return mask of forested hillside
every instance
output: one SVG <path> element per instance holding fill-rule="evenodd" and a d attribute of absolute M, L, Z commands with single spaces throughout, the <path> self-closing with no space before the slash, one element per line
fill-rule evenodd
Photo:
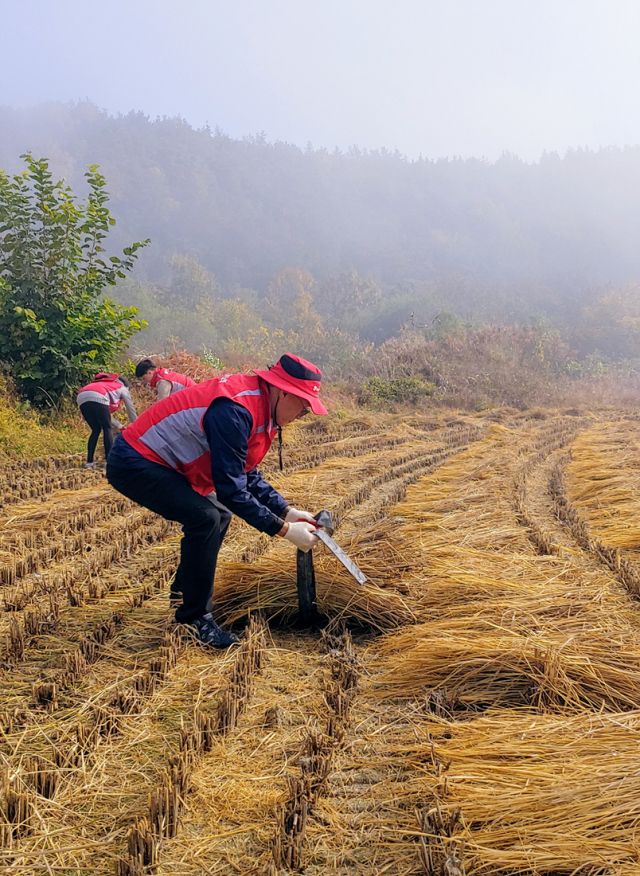
<path fill-rule="evenodd" d="M 176 252 L 192 254 L 226 286 L 236 284 L 265 291 L 272 273 L 291 265 L 304 268 L 319 280 L 352 268 L 391 286 L 411 280 L 423 282 L 450 274 L 472 278 L 475 283 L 534 287 L 550 298 L 568 297 L 586 286 L 608 282 L 617 284 L 640 278 L 640 147 L 571 152 L 562 158 L 550 153 L 531 166 L 510 155 L 494 163 L 480 160 L 407 160 L 398 153 L 350 151 L 346 154 L 269 142 L 260 136 L 237 142 L 218 132 L 195 130 L 179 118 L 152 121 L 140 113 L 111 118 L 88 102 L 77 105 L 47 104 L 31 110 L 0 109 L 0 167 L 10 172 L 20 168 L 19 155 L 27 149 L 50 159 L 53 172 L 64 175 L 75 189 L 81 184 L 86 163 L 99 164 L 108 182 L 122 239 L 152 237 L 155 246 L 146 258 L 147 272 L 156 279 L 164 277 L 169 259 Z"/>
<path fill-rule="evenodd" d="M 150 325 L 136 342 L 141 349 L 159 349 L 170 337 L 180 346 L 236 360 L 248 356 L 267 359 L 286 344 L 326 362 L 347 358 L 364 343 L 385 341 L 405 325 L 432 336 L 459 335 L 490 323 L 536 326 L 544 336 L 557 329 L 563 337 L 562 368 L 591 355 L 608 360 L 640 355 L 640 233 L 640 147 L 544 155 L 532 165 L 507 154 L 498 161 L 429 159 L 409 160 L 397 153 L 351 150 L 347 153 L 268 142 L 263 135 L 234 141 L 219 131 L 195 130 L 179 118 L 151 120 L 140 112 L 113 118 L 86 101 L 77 105 L 45 104 L 30 110 L 0 109 L 0 168 L 11 173 L 23 169 L 22 152 L 48 158 L 54 177 L 64 176 L 78 196 L 84 196 L 86 164 L 97 164 L 104 175 L 116 224 L 109 239 L 114 248 L 151 237 L 136 269 L 136 279 L 123 282 L 115 294 L 125 304 L 138 306 Z"/>

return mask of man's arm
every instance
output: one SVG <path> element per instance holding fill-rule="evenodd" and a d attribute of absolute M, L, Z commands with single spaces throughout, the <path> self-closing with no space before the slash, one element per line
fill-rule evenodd
<path fill-rule="evenodd" d="M 249 437 L 253 424 L 251 414 L 242 406 L 226 398 L 218 398 L 210 405 L 203 419 L 203 425 L 211 453 L 211 470 L 218 500 L 232 512 L 260 531 L 272 536 L 278 534 L 284 525 L 284 520 L 251 493 L 245 468 Z M 287 503 L 282 499 L 284 509 Z"/>
<path fill-rule="evenodd" d="M 247 473 L 247 489 L 260 503 L 268 508 L 275 514 L 284 519 L 288 509 L 290 506 L 280 493 L 279 493 L 262 477 L 261 473 L 256 467 Z"/>
<path fill-rule="evenodd" d="M 159 380 L 156 387 L 157 391 L 157 400 L 163 399 L 167 397 L 171 394 L 172 382 L 167 380 Z"/>
<path fill-rule="evenodd" d="M 137 419 L 137 414 L 128 388 L 124 386 L 121 395 L 122 401 L 123 401 L 128 418 L 131 423 Z"/>

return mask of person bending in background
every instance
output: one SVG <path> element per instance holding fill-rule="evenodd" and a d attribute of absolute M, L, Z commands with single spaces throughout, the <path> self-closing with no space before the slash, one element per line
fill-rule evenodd
<path fill-rule="evenodd" d="M 305 552 L 318 544 L 313 514 L 295 509 L 265 480 L 257 469 L 281 428 L 310 412 L 321 415 L 328 413 L 319 399 L 321 373 L 315 365 L 293 355 L 283 355 L 274 367 L 249 374 L 234 374 L 205 381 L 154 404 L 118 436 L 107 463 L 108 483 L 124 495 L 165 518 L 182 523 L 181 559 L 171 590 L 173 602 L 182 599 L 175 616 L 177 621 L 191 626 L 201 644 L 224 649 L 238 641 L 236 634 L 219 628 L 212 615 L 213 584 L 218 554 L 233 512 L 262 533 L 283 537 Z"/>
<path fill-rule="evenodd" d="M 135 372 L 136 377 L 142 379 L 144 383 L 156 389 L 157 393 L 157 400 L 161 400 L 172 394 L 188 387 L 196 386 L 195 382 L 187 376 L 164 368 L 158 368 L 152 360 L 148 359 L 143 359 L 136 365 Z"/>
<path fill-rule="evenodd" d="M 134 422 L 137 418 L 135 407 L 132 401 L 126 380 L 118 375 L 99 372 L 95 377 L 93 382 L 81 388 L 77 396 L 77 402 L 82 416 L 92 430 L 88 440 L 86 469 L 91 469 L 97 467 L 93 457 L 101 431 L 104 439 L 105 459 L 109 455 L 113 442 L 113 431 L 120 431 L 123 427 L 112 415 L 123 402 L 130 422 Z"/>

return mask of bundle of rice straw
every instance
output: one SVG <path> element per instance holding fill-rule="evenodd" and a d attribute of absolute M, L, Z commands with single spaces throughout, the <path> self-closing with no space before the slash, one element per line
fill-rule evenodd
<path fill-rule="evenodd" d="M 214 592 L 214 609 L 219 620 L 225 623 L 232 623 L 247 616 L 248 612 L 261 611 L 267 618 L 290 622 L 298 613 L 296 553 L 288 544 L 275 546 L 268 556 L 262 557 L 251 564 L 235 563 L 222 564 L 218 570 Z M 317 607 L 320 613 L 331 618 L 341 618 L 353 625 L 383 630 L 410 623 L 416 618 L 410 600 L 393 589 L 380 587 L 375 582 L 376 569 L 363 564 L 363 573 L 373 572 L 372 580 L 360 586 L 331 554 L 317 551 L 314 561 L 316 579 Z"/>
<path fill-rule="evenodd" d="M 640 549 L 640 455 L 637 439 L 637 423 L 601 424 L 580 436 L 572 445 L 572 460 L 568 468 L 566 486 L 569 499 L 589 527 L 592 535 L 610 547 L 636 550 Z"/>
<path fill-rule="evenodd" d="M 466 708 L 499 708 L 522 706 L 540 709 L 585 708 L 617 710 L 640 708 L 640 635 L 620 641 L 612 637 L 613 629 L 574 630 L 572 634 L 548 628 L 527 636 L 485 624 L 483 629 L 472 629 L 473 619 L 459 618 L 417 626 L 392 636 L 381 642 L 382 660 L 376 665 L 380 673 L 375 682 L 382 698 L 414 697 L 434 688 L 454 692 L 456 700 Z"/>
<path fill-rule="evenodd" d="M 462 826 L 455 836 L 464 840 L 464 858 L 467 874 L 517 874 L 637 873 L 640 856 L 640 771 L 638 767 L 638 746 L 640 738 L 640 711 L 623 714 L 583 714 L 569 719 L 552 716 L 527 716 L 506 712 L 460 723 L 435 718 L 412 721 L 411 731 L 388 728 L 376 758 L 368 758 L 368 765 L 384 764 L 388 776 L 402 776 L 401 781 L 389 781 L 377 789 L 380 799 L 393 800 L 398 822 L 390 825 L 386 814 L 387 860 L 400 861 L 415 853 L 416 822 L 412 817 L 414 807 L 433 805 L 434 793 L 445 812 L 461 807 Z M 374 812 L 362 819 L 361 829 L 377 817 Z"/>

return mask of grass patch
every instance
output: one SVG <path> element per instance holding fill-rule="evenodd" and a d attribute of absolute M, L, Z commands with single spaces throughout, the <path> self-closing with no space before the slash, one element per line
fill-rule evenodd
<path fill-rule="evenodd" d="M 70 411 L 51 418 L 37 413 L 27 403 L 18 401 L 5 377 L 0 377 L 0 458 L 34 458 L 42 456 L 77 452 L 83 450 L 86 444 L 86 435 L 78 428 L 77 417 Z"/>

